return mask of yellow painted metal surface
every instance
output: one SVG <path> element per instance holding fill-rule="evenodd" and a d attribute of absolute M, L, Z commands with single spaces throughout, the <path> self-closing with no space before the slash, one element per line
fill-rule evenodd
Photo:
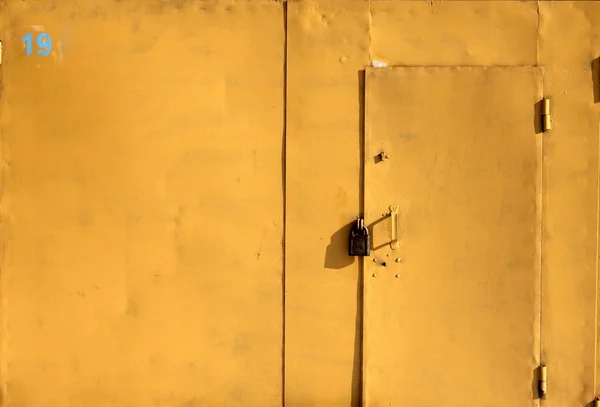
<path fill-rule="evenodd" d="M 598 181 L 599 91 L 600 71 L 593 61 L 600 57 L 600 44 L 596 28 L 600 22 L 600 2 L 543 2 L 540 6 L 540 65 L 544 67 L 544 93 L 552 98 L 552 129 L 545 138 L 544 146 L 543 251 L 542 358 L 549 368 L 547 406 L 588 405 L 594 399 L 597 382 L 597 285 Z M 574 28 L 565 31 L 566 26 Z"/>
<path fill-rule="evenodd" d="M 284 41 L 283 10 L 277 3 L 89 2 L 11 2 L 3 12 L 2 121 L 2 357 L 3 406 L 277 406 L 282 398 L 282 263 L 283 208 L 282 169 Z M 19 38 L 38 29 L 50 33 L 55 43 L 51 56 L 25 55 Z"/>
<path fill-rule="evenodd" d="M 442 2 L 406 1 L 373 1 L 371 7 L 371 41 L 372 57 L 383 59 L 393 65 L 482 65 L 486 66 L 501 65 L 534 65 L 536 61 L 538 16 L 537 11 L 537 3 L 533 1 L 446 1 Z"/>
<path fill-rule="evenodd" d="M 533 400 L 532 375 L 539 359 L 539 244 L 540 239 L 539 200 L 541 152 L 531 108 L 541 96 L 541 76 L 538 68 L 416 68 L 371 69 L 367 71 L 365 106 L 365 219 L 371 224 L 373 244 L 372 259 L 365 259 L 364 389 L 366 406 L 434 406 L 442 399 L 448 406 L 530 406 Z M 397 214 L 381 215 L 397 204 Z M 399 247 L 391 244 L 397 227 Z M 378 158 L 382 151 L 390 157 L 385 160 Z"/>
<path fill-rule="evenodd" d="M 357 260 L 347 255 L 349 227 L 358 213 L 360 199 L 361 165 L 359 132 L 362 126 L 361 114 L 362 70 L 368 63 L 368 2 L 352 1 L 312 1 L 290 2 L 288 6 L 287 57 L 286 190 L 285 405 L 298 407 L 355 406 L 360 402 L 361 360 L 361 285 Z"/>
<path fill-rule="evenodd" d="M 431 3 L 412 1 L 375 1 L 371 3 L 372 27 L 372 55 L 394 65 L 417 65 L 440 66 L 449 65 L 504 66 L 537 65 L 543 69 L 544 95 L 552 98 L 553 128 L 543 139 L 542 262 L 542 360 L 549 364 L 549 394 L 543 404 L 550 406 L 588 405 L 598 392 L 597 327 L 597 283 L 598 151 L 599 53 L 597 28 L 600 15 L 599 2 L 578 1 L 506 2 L 487 1 Z M 495 30 L 499 27 L 503 28 L 500 35 Z"/>
<path fill-rule="evenodd" d="M 588 406 L 598 393 L 598 153 L 600 90 L 600 3 L 585 1 L 538 1 L 260 0 L 63 0 L 59 1 L 7 0 L 1 4 L 0 185 L 0 379 L 4 406 L 205 406 L 359 406 L 364 392 L 366 406 L 492 405 L 505 406 L 536 405 L 536 365 L 548 364 L 548 395 L 542 406 Z M 399 250 L 391 250 L 391 216 L 374 228 L 377 263 L 367 258 L 365 276 L 360 261 L 347 256 L 348 231 L 356 215 L 378 218 L 398 202 Z M 368 98 L 384 115 L 364 114 L 364 70 L 374 61 L 392 66 L 449 67 L 371 70 L 370 83 L 381 89 Z M 54 41 L 50 56 L 25 55 L 21 37 L 48 32 Z M 367 147 L 390 142 L 389 160 L 376 164 L 364 150 L 364 119 L 383 132 L 367 136 Z M 545 96 L 552 99 L 552 129 L 544 134 L 531 134 L 542 110 L 533 104 Z M 422 133 L 444 135 L 445 145 L 426 138 L 394 138 L 409 125 Z M 402 89 L 424 103 L 412 107 Z M 463 130 L 480 130 L 481 140 Z M 411 199 L 425 206 L 417 213 Z"/>

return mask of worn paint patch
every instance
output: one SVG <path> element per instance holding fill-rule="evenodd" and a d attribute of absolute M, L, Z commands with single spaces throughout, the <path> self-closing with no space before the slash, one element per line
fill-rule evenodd
<path fill-rule="evenodd" d="M 371 66 L 375 68 L 384 68 L 389 66 L 389 63 L 385 61 L 376 59 L 373 59 L 371 62 Z"/>

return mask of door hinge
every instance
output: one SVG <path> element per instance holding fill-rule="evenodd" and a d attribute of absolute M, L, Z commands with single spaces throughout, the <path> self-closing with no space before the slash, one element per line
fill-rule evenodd
<path fill-rule="evenodd" d="M 544 364 L 539 367 L 539 372 L 538 385 L 539 395 L 541 399 L 545 399 L 546 398 L 547 390 L 547 368 Z"/>
<path fill-rule="evenodd" d="M 551 102 L 549 98 L 544 98 L 542 102 L 542 131 L 545 132 L 551 129 L 552 128 L 551 113 Z"/>

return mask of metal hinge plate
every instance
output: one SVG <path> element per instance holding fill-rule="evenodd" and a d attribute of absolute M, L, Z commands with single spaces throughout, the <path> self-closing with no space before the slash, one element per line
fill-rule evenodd
<path fill-rule="evenodd" d="M 551 129 L 552 128 L 551 111 L 551 102 L 549 98 L 544 98 L 542 102 L 542 131 L 545 132 Z"/>
<path fill-rule="evenodd" d="M 547 368 L 544 364 L 539 367 L 539 372 L 538 385 L 539 395 L 541 399 L 545 399 L 547 394 Z"/>

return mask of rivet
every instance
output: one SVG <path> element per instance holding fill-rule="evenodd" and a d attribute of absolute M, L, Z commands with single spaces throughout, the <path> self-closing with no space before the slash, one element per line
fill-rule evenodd
<path fill-rule="evenodd" d="M 375 273 L 371 276 L 375 277 L 378 275 Z"/>
<path fill-rule="evenodd" d="M 373 262 L 376 263 L 378 261 L 377 258 L 373 258 Z"/>
<path fill-rule="evenodd" d="M 397 258 L 396 257 L 395 262 L 398 263 L 402 262 L 402 259 L 401 258 Z"/>
<path fill-rule="evenodd" d="M 396 274 L 395 277 L 398 278 L 401 276 L 398 274 Z"/>

